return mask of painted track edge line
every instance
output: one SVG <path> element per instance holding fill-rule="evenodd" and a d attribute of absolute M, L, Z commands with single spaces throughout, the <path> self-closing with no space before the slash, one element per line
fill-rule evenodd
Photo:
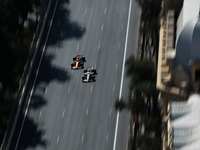
<path fill-rule="evenodd" d="M 34 81 L 31 91 L 28 102 L 25 113 L 25 116 L 24 116 L 20 131 L 17 141 L 15 148 L 15 150 L 17 150 L 18 145 L 20 137 L 22 132 L 23 126 L 25 121 L 29 106 L 33 91 L 33 89 L 34 89 L 37 78 L 37 76 L 39 72 L 40 67 L 44 53 L 44 51 L 45 51 L 48 38 L 51 28 L 55 13 L 57 6 L 58 0 L 56 2 L 56 3 L 53 14 L 49 28 L 45 42 L 42 53 L 42 55 L 41 55 L 38 67 Z"/>
<path fill-rule="evenodd" d="M 132 0 L 130 0 L 129 7 L 128 23 L 127 23 L 126 38 L 125 42 L 124 55 L 123 62 L 122 71 L 121 80 L 120 87 L 119 100 L 121 99 L 122 91 L 123 81 L 124 73 L 125 61 L 127 48 L 128 38 L 129 25 L 130 21 L 131 10 Z M 117 117 L 116 122 L 115 133 L 113 146 L 113 150 L 117 149 L 116 148 L 116 144 L 117 134 L 118 129 L 119 115 L 119 111 L 117 111 Z"/>

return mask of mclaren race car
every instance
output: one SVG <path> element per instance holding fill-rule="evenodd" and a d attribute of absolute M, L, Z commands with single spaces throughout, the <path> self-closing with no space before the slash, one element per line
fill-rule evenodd
<path fill-rule="evenodd" d="M 84 67 L 85 58 L 82 54 L 78 54 L 74 56 L 73 59 L 74 62 L 71 64 L 71 69 L 83 69 Z"/>

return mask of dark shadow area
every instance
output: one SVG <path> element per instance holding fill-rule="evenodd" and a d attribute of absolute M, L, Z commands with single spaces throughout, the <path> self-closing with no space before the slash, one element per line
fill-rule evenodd
<path fill-rule="evenodd" d="M 40 129 L 37 127 L 42 125 L 37 124 L 31 119 L 27 117 L 25 121 L 24 127 L 21 135 L 20 140 L 18 147 L 18 150 L 25 150 L 29 148 L 35 148 L 37 146 L 41 146 L 45 148 L 46 148 L 49 143 L 50 145 L 50 141 L 46 140 L 42 138 L 45 133 L 45 131 L 41 129 Z"/>
<path fill-rule="evenodd" d="M 44 83 L 48 84 L 50 81 L 54 81 L 55 80 L 61 82 L 65 82 L 69 80 L 70 79 L 70 75 L 69 74 L 66 70 L 65 68 L 62 68 L 55 66 L 52 65 L 52 61 L 54 58 L 54 56 L 49 54 L 50 55 L 47 55 L 43 56 L 42 63 L 40 68 L 39 75 L 37 81 L 36 86 L 40 84 L 40 83 Z"/>
<path fill-rule="evenodd" d="M 36 95 L 32 96 L 32 98 L 30 102 L 30 106 L 28 107 L 35 109 L 41 108 L 43 106 L 47 104 L 47 101 L 43 99 L 43 97 L 38 95 L 34 96 Z"/>
<path fill-rule="evenodd" d="M 68 5 L 69 1 L 59 1 L 58 4 L 54 18 L 54 20 L 51 28 L 50 37 L 52 37 L 48 40 L 48 44 L 51 45 L 53 45 L 60 41 L 68 39 L 79 39 L 83 36 L 86 31 L 86 29 L 83 24 L 79 23 L 75 21 L 70 20 L 70 11 L 67 7 L 67 3 Z"/>
<path fill-rule="evenodd" d="M 179 118 L 187 114 L 187 112 L 183 112 L 185 113 L 175 114 L 177 115 L 173 114 L 171 116 L 171 120 L 174 121 L 174 120 Z"/>

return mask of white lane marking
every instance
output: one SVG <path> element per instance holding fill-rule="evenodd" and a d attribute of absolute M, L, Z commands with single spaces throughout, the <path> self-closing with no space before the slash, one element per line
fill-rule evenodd
<path fill-rule="evenodd" d="M 82 143 L 84 139 L 84 135 L 83 133 L 81 140 L 81 144 Z"/>
<path fill-rule="evenodd" d="M 58 50 L 58 42 L 56 45 L 56 54 Z"/>
<path fill-rule="evenodd" d="M 85 16 L 87 12 L 87 8 L 86 7 L 84 14 Z"/>
<path fill-rule="evenodd" d="M 123 63 L 122 68 L 121 80 L 120 87 L 119 99 L 121 99 L 122 93 L 123 82 L 124 74 L 125 62 L 126 56 L 127 46 L 128 40 L 129 26 L 130 20 L 131 10 L 132 0 L 130 0 L 129 7 L 128 21 L 127 24 L 126 37 L 124 51 Z M 119 111 L 117 111 L 116 125 L 115 129 L 115 133 L 113 146 L 113 150 L 117 149 L 116 148 L 117 133 L 118 129 L 119 115 Z"/>
<path fill-rule="evenodd" d="M 98 51 L 100 49 L 100 45 L 101 45 L 99 42 L 98 47 Z"/>
<path fill-rule="evenodd" d="M 113 89 L 113 93 L 115 89 L 115 84 L 114 82 Z"/>
<path fill-rule="evenodd" d="M 107 132 L 106 139 L 106 143 L 108 139 L 108 134 Z"/>
<path fill-rule="evenodd" d="M 79 48 L 79 42 L 77 46 L 77 52 Z"/>
<path fill-rule="evenodd" d="M 30 102 L 33 92 L 37 78 L 41 64 L 42 60 L 46 47 L 49 35 L 52 25 L 52 24 L 54 17 L 58 2 L 58 0 L 56 2 L 56 3 L 53 14 L 51 20 L 47 35 L 45 41 L 44 45 L 40 59 L 36 74 L 33 84 L 30 94 L 27 105 L 24 116 L 20 130 L 16 144 L 15 149 L 16 150 L 17 150 L 20 138 L 22 131 L 25 121 L 28 111 L 30 103 Z"/>
<path fill-rule="evenodd" d="M 101 29 L 101 33 L 103 30 L 104 24 L 102 24 Z"/>
<path fill-rule="evenodd" d="M 88 114 L 88 107 L 86 111 L 86 117 Z"/>
<path fill-rule="evenodd" d="M 45 92 L 45 96 L 48 90 L 48 87 L 46 87 Z"/>
<path fill-rule="evenodd" d="M 110 112 L 109 114 L 111 117 L 112 109 L 113 108 L 110 108 Z"/>
<path fill-rule="evenodd" d="M 62 119 L 63 118 L 65 114 L 65 110 L 64 108 L 62 115 Z"/>
<path fill-rule="evenodd" d="M 96 64 L 95 62 L 95 67 L 94 67 L 96 70 Z"/>
<path fill-rule="evenodd" d="M 119 50 L 121 46 L 121 43 L 119 43 Z"/>
<path fill-rule="evenodd" d="M 123 30 L 123 25 L 122 23 L 121 30 Z"/>
<path fill-rule="evenodd" d="M 118 65 L 118 61 L 116 64 L 116 67 L 115 67 L 117 71 Z"/>
<path fill-rule="evenodd" d="M 90 93 L 91 91 L 92 93 L 93 85 L 92 83 L 90 90 Z"/>
<path fill-rule="evenodd" d="M 58 144 L 60 137 L 60 133 L 57 138 L 57 144 Z"/>
<path fill-rule="evenodd" d="M 105 7 L 104 11 L 104 15 L 105 15 L 107 11 L 107 7 Z"/>
<path fill-rule="evenodd" d="M 70 84 L 68 88 L 68 94 L 70 90 Z"/>
<path fill-rule="evenodd" d="M 126 10 L 126 6 L 124 9 L 124 14 Z"/>
<path fill-rule="evenodd" d="M 42 109 L 39 114 L 39 118 L 40 120 L 42 113 Z"/>

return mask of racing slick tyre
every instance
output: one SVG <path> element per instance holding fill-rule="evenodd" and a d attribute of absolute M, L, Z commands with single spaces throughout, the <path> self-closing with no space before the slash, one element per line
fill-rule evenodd
<path fill-rule="evenodd" d="M 82 57 L 82 61 L 86 62 L 85 57 Z"/>
<path fill-rule="evenodd" d="M 96 69 L 92 71 L 94 72 L 92 73 L 97 74 L 96 71 Z"/>

